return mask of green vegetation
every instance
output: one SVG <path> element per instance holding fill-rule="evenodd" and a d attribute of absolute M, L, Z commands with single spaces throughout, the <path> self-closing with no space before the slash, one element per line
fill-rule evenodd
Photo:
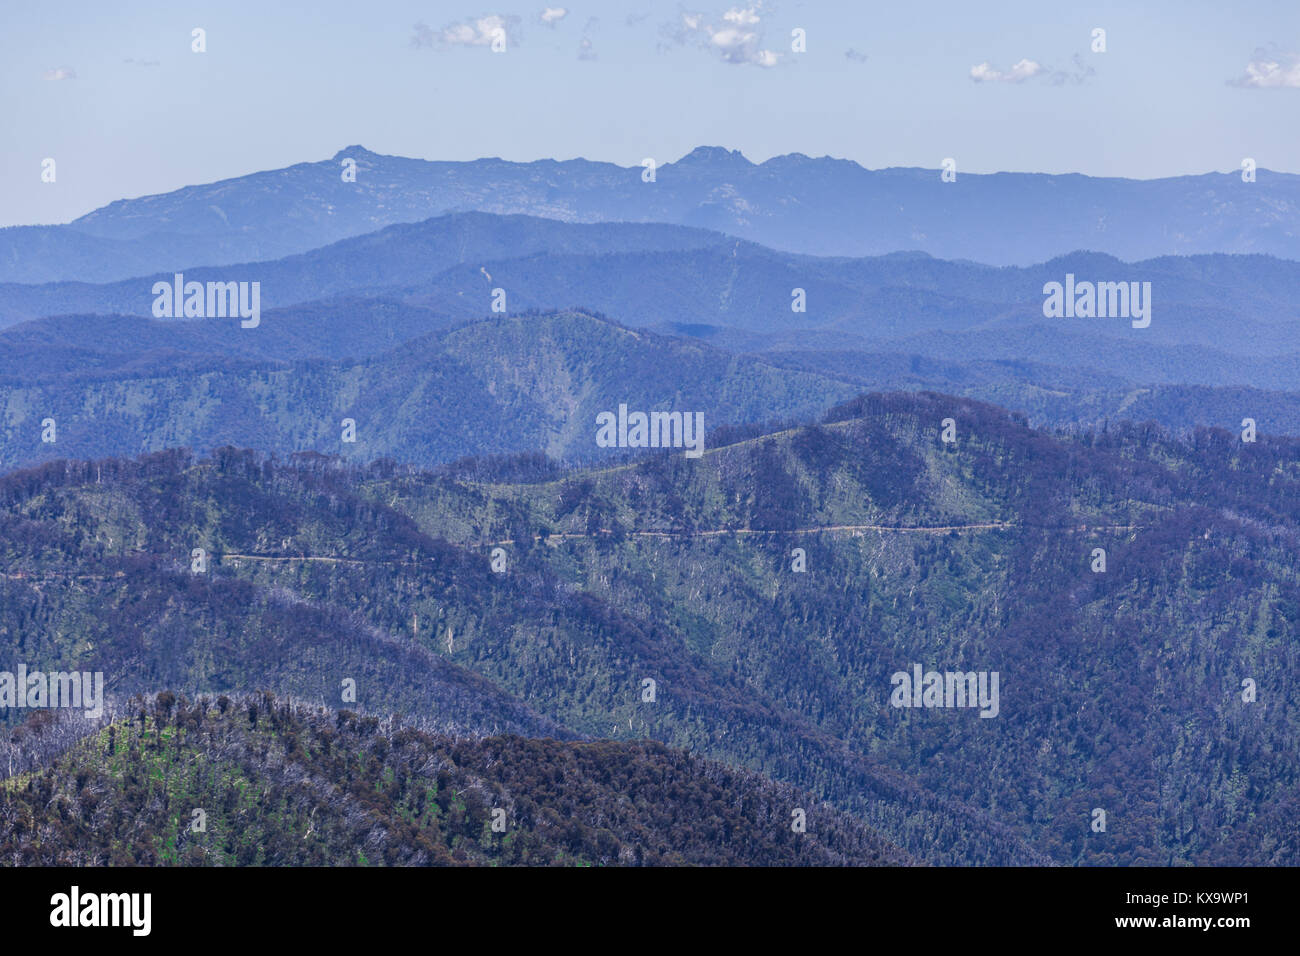
<path fill-rule="evenodd" d="M 153 701 L 132 700 L 125 716 L 77 744 L 48 768 L 0 783 L 0 860 L 12 865 L 879 865 L 911 862 L 865 827 L 796 790 L 653 743 L 573 743 L 508 736 L 462 739 L 426 733 L 348 711 L 331 713 L 259 695 L 189 701 L 164 692 Z M 807 831 L 797 834 L 791 827 L 793 807 L 807 810 Z"/>
<path fill-rule="evenodd" d="M 0 478 L 0 638 L 9 657 L 49 668 L 103 669 L 119 695 L 168 688 L 190 695 L 260 687 L 337 707 L 341 679 L 357 679 L 359 707 L 472 730 L 658 741 L 804 788 L 868 823 L 908 853 L 933 863 L 1300 863 L 1296 636 L 1300 631 L 1300 574 L 1293 556 L 1300 536 L 1300 442 L 1203 430 L 1179 440 L 1150 425 L 1074 435 L 1045 433 L 994 407 L 940 395 L 873 395 L 837 409 L 821 424 L 762 435 L 740 428 L 698 460 L 664 452 L 624 466 L 560 474 L 531 460 L 469 462 L 432 474 L 379 462 L 363 469 L 313 455 L 280 462 L 228 448 L 203 461 L 177 451 L 130 462 L 58 463 Z M 989 670 L 1001 673 L 1001 714 L 890 708 L 890 675 L 916 664 L 940 670 Z M 193 547 L 214 555 L 208 573 L 190 573 Z M 940 421 L 955 418 L 957 443 L 939 442 Z M 506 551 L 505 574 L 488 569 L 493 546 Z M 1107 810 L 1107 832 L 1091 832 L 1091 810 Z M 791 571 L 793 549 L 806 549 L 807 573 Z M 1107 550 L 1106 573 L 1089 568 L 1096 547 Z M 1259 699 L 1243 701 L 1243 680 L 1255 681 Z M 656 700 L 642 700 L 644 680 L 656 681 Z"/>

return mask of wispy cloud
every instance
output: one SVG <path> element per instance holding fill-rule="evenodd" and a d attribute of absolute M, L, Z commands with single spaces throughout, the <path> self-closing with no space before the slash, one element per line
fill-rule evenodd
<path fill-rule="evenodd" d="M 503 35 L 513 44 L 517 39 L 512 32 L 519 22 L 519 16 L 493 14 L 450 24 L 437 31 L 422 22 L 415 24 L 411 41 L 412 47 L 455 46 L 490 46 L 496 37 Z"/>
<path fill-rule="evenodd" d="M 985 62 L 972 67 L 969 72 L 970 79 L 977 83 L 1003 83 L 1020 84 L 1031 80 L 1044 82 L 1052 86 L 1081 85 L 1095 75 L 1095 69 L 1086 62 L 1083 56 L 1076 53 L 1072 58 L 1072 69 L 1056 69 L 1031 59 L 1023 58 L 1005 72 Z"/>
<path fill-rule="evenodd" d="M 48 81 L 60 81 L 64 80 L 75 79 L 77 75 L 74 69 L 67 67 L 59 67 L 44 71 L 43 78 Z"/>
<path fill-rule="evenodd" d="M 565 8 L 561 7 L 546 7 L 538 16 L 539 21 L 544 25 L 553 27 L 566 17 L 569 11 Z"/>
<path fill-rule="evenodd" d="M 1048 82 L 1054 85 L 1076 85 L 1084 83 L 1095 75 L 1095 69 L 1084 61 L 1084 57 L 1077 53 L 1072 57 L 1073 70 L 1051 70 L 1047 77 Z"/>
<path fill-rule="evenodd" d="M 745 7 L 732 7 L 716 18 L 704 13 L 682 13 L 679 22 L 666 25 L 661 32 L 668 40 L 677 45 L 696 44 L 717 54 L 726 62 L 734 64 L 750 64 L 762 67 L 774 67 L 783 55 L 763 47 L 761 30 L 762 12 L 761 3 Z"/>
<path fill-rule="evenodd" d="M 1240 77 L 1229 81 L 1230 85 L 1246 88 L 1300 88 L 1300 54 L 1279 52 L 1275 49 L 1257 49 Z"/>
<path fill-rule="evenodd" d="M 1007 72 L 995 68 L 988 62 L 981 63 L 971 68 L 969 74 L 971 79 L 976 83 L 989 82 L 1021 83 L 1043 73 L 1044 67 L 1039 63 L 1029 59 L 1023 59 L 1014 64 Z"/>
<path fill-rule="evenodd" d="M 584 26 L 582 35 L 580 39 L 577 56 L 579 60 L 593 61 L 598 58 L 592 42 L 591 33 L 599 24 L 598 18 L 590 17 Z"/>

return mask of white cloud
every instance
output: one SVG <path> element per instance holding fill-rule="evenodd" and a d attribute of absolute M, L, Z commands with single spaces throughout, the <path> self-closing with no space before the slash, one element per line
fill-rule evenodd
<path fill-rule="evenodd" d="M 1250 88 L 1300 88 L 1300 56 L 1292 53 L 1280 53 L 1276 51 L 1257 50 L 1253 58 L 1247 65 L 1243 75 L 1229 82 L 1233 85 Z"/>
<path fill-rule="evenodd" d="M 1021 83 L 1044 72 L 1042 65 L 1035 61 L 1027 59 L 1022 59 L 1012 66 L 1010 70 L 1005 72 L 992 67 L 987 61 L 971 68 L 969 75 L 974 82 L 998 82 Z"/>
<path fill-rule="evenodd" d="M 43 78 L 48 81 L 60 81 L 70 79 L 75 79 L 77 76 L 76 71 L 66 66 L 47 70 L 43 74 Z"/>
<path fill-rule="evenodd" d="M 680 27 L 665 27 L 663 32 L 676 44 L 696 42 L 720 55 L 725 62 L 736 64 L 750 64 L 767 68 L 777 65 L 782 55 L 772 50 L 762 48 L 762 36 L 758 29 L 761 23 L 761 4 L 745 7 L 732 7 L 722 14 L 720 23 L 701 13 L 682 13 Z"/>
<path fill-rule="evenodd" d="M 1010 75 L 1013 82 L 1020 82 L 1031 77 L 1036 75 L 1042 71 L 1042 66 L 1037 62 L 1026 59 L 1025 58 L 1013 65 Z"/>
<path fill-rule="evenodd" d="M 714 46 L 726 51 L 732 51 L 740 49 L 757 41 L 757 35 L 751 32 L 746 32 L 733 28 L 724 28 L 719 30 L 712 31 L 710 35 L 710 41 Z"/>
<path fill-rule="evenodd" d="M 566 17 L 569 11 L 565 8 L 561 7 L 546 7 L 539 15 L 539 20 L 544 24 L 548 26 L 553 26 Z"/>
<path fill-rule="evenodd" d="M 518 21 L 519 17 L 493 14 L 448 25 L 440 30 L 434 30 L 422 22 L 415 25 L 411 45 L 417 47 L 430 47 L 437 43 L 459 46 L 490 46 L 496 37 L 503 34 L 512 41 L 511 29 Z"/>
<path fill-rule="evenodd" d="M 757 25 L 760 21 L 760 17 L 755 8 L 752 7 L 747 9 L 735 8 L 730 9 L 723 14 L 723 19 L 728 22 L 740 25 Z"/>
<path fill-rule="evenodd" d="M 1095 75 L 1096 71 L 1082 56 L 1076 53 L 1072 58 L 1072 69 L 1056 69 L 1031 59 L 1023 58 L 1006 71 L 995 68 L 987 61 L 970 68 L 969 75 L 975 83 L 996 82 L 1019 84 L 1031 80 L 1040 81 L 1056 86 L 1084 84 Z"/>

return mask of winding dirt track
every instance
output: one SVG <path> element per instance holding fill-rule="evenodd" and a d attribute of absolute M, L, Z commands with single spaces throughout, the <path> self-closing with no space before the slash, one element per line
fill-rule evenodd
<path fill-rule="evenodd" d="M 957 525 L 931 526 L 849 525 L 833 525 L 783 530 L 755 529 L 709 529 L 693 531 L 626 531 L 624 537 L 678 539 L 732 536 L 755 536 L 810 535 L 826 533 L 864 533 L 868 532 L 928 534 L 989 530 L 1005 530 L 1030 527 L 1009 522 L 989 522 Z M 222 554 L 222 560 L 279 561 L 292 561 L 359 564 L 396 562 L 323 556 L 293 556 L 233 553 Z M 1140 530 L 1140 525 L 1079 525 L 1037 529 L 1064 533 L 1119 532 Z M 551 543 L 569 540 L 591 539 L 612 534 L 611 529 L 601 529 L 594 533 L 569 532 L 535 536 L 533 540 Z M 491 547 L 517 544 L 513 538 L 467 546 L 476 547 Z"/>
<path fill-rule="evenodd" d="M 1126 532 L 1141 530 L 1140 525 L 1085 525 L 1041 528 L 1004 522 L 988 522 L 958 525 L 931 526 L 835 525 L 783 530 L 753 529 L 709 529 L 693 531 L 626 531 L 623 536 L 662 539 L 681 539 L 732 536 L 785 536 L 839 533 L 859 534 L 868 532 L 926 534 L 1030 528 L 1061 533 Z M 270 563 L 293 562 L 358 565 L 379 564 L 406 564 L 408 559 L 367 559 L 320 555 L 279 555 L 225 552 L 211 556 L 221 562 L 253 561 Z M 76 573 L 53 571 L 32 572 L 20 571 L 0 571 L 0 580 L 25 580 L 35 584 L 57 580 L 102 580 L 125 577 L 125 572 L 97 573 Z M 533 540 L 555 543 L 567 540 L 593 539 L 613 533 L 608 529 L 601 529 L 595 533 L 555 533 L 544 536 L 535 536 Z M 458 543 L 462 547 L 492 547 L 516 544 L 513 538 L 476 544 Z"/>

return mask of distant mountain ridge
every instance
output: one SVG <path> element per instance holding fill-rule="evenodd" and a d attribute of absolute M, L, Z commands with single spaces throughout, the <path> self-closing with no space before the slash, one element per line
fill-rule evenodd
<path fill-rule="evenodd" d="M 662 224 L 573 224 L 529 216 L 501 216 L 478 213 L 453 213 L 422 222 L 393 225 L 365 235 L 351 237 L 308 252 L 269 260 L 220 265 L 201 264 L 100 284 L 81 282 L 0 285 L 0 326 L 46 315 L 84 313 L 152 315 L 154 282 L 172 283 L 177 270 L 189 281 L 258 281 L 261 286 L 262 310 L 343 295 L 380 292 L 417 283 L 427 284 L 445 270 L 472 263 L 476 287 L 484 297 L 456 309 L 463 315 L 477 315 L 488 311 L 489 273 L 477 271 L 485 264 L 544 253 L 593 256 L 622 252 L 647 254 L 710 247 L 728 242 L 728 237 L 714 232 Z"/>
<path fill-rule="evenodd" d="M 945 259 L 967 259 L 994 264 L 1023 264 L 1085 248 L 1128 260 L 1213 252 L 1258 253 L 1300 259 L 1300 176 L 1259 169 L 1257 182 L 1244 183 L 1235 172 L 1141 180 L 1030 173 L 966 174 L 946 184 L 936 170 L 913 168 L 868 169 L 850 160 L 787 154 L 755 165 L 737 151 L 703 145 L 675 162 L 659 162 L 651 182 L 643 166 L 574 160 L 440 162 L 381 155 L 356 145 L 323 160 L 111 203 L 65 225 L 0 229 L 0 282 L 103 281 L 200 264 L 218 265 L 283 257 L 392 225 L 456 211 L 526 214 L 572 222 L 663 222 L 717 230 L 785 251 L 822 255 L 873 255 L 917 249 Z M 345 159 L 356 161 L 356 182 L 342 180 Z"/>
<path fill-rule="evenodd" d="M 795 365 L 869 388 L 929 388 L 967 394 L 969 363 L 1003 363 L 1016 383 L 1033 367 L 1037 397 L 1020 385 L 976 395 L 1035 415 L 1069 382 L 1068 390 L 1197 386 L 1290 392 L 1300 380 L 1300 307 L 1291 292 L 1300 285 L 1300 262 L 1259 255 L 1168 257 L 1129 263 L 1101 253 L 1075 253 L 1029 267 L 995 267 L 910 253 L 856 259 L 815 257 L 781 252 L 713 231 L 663 224 L 579 223 L 474 212 L 397 225 L 277 261 L 184 269 L 185 281 L 258 281 L 264 321 L 251 331 L 227 319 L 127 321 L 122 316 L 150 316 L 154 281 L 172 285 L 173 274 L 161 273 L 108 284 L 0 285 L 0 327 L 0 347 L 6 358 L 0 384 L 28 386 L 73 373 L 95 376 L 153 369 L 169 376 L 205 364 L 364 359 L 436 332 L 491 316 L 498 288 L 508 315 L 576 310 L 610 316 L 620 325 L 703 340 L 734 353 L 777 353 L 808 352 Z M 1073 274 L 1081 279 L 1149 282 L 1152 298 L 1150 326 L 1135 330 L 1128 319 L 1051 319 L 1043 316 L 1043 285 Z M 1298 431 L 1293 402 L 1256 396 L 1239 408 L 1219 407 L 1203 418 L 1161 404 L 1161 422 L 1172 427 L 1239 422 L 1247 414 L 1269 430 Z M 1109 399 L 1088 409 L 1058 410 L 1034 420 L 1097 422 L 1119 405 Z M 928 364 L 928 374 L 912 376 L 896 364 L 882 378 L 880 357 L 886 354 Z M 760 419 L 789 414 L 789 408 L 753 409 Z M 792 309 L 794 291 L 803 292 L 805 311 Z M 254 435 L 229 440 L 262 448 Z M 128 453 L 134 446 L 99 449 L 96 453 Z M 178 368 L 163 369 L 169 350 Z"/>
<path fill-rule="evenodd" d="M 624 403 L 634 408 L 701 412 L 707 429 L 810 417 L 863 392 L 883 388 L 953 392 L 1003 404 L 1051 426 L 1102 425 L 1111 419 L 1154 420 L 1177 430 L 1202 425 L 1234 428 L 1248 414 L 1266 434 L 1300 434 L 1300 392 L 1133 381 L 1087 368 L 1090 358 L 1118 364 L 1135 351 L 1156 371 L 1167 353 L 1134 345 L 1097 356 L 1097 344 L 1080 337 L 1021 337 L 1041 354 L 1039 361 L 983 357 L 972 347 L 996 344 L 998 332 L 920 338 L 936 357 L 888 351 L 775 348 L 741 355 L 702 340 L 629 327 L 579 309 L 465 321 L 384 299 L 305 306 L 271 313 L 256 334 L 224 321 L 166 321 L 120 316 L 74 316 L 46 319 L 0 332 L 0 472 L 66 457 L 118 456 L 182 445 L 203 451 L 231 444 L 267 452 L 317 451 L 363 461 L 383 457 L 428 467 L 466 456 L 539 452 L 570 462 L 601 460 L 610 454 L 595 444 L 595 415 Z M 357 422 L 356 443 L 341 443 L 343 418 Z M 46 417 L 57 421 L 57 442 L 41 441 Z M 1280 377 L 1286 368 L 1283 356 L 1269 367 Z M 1262 359 L 1245 368 L 1267 369 Z"/>
<path fill-rule="evenodd" d="M 259 281 L 262 311 L 343 297 L 385 297 L 463 320 L 491 314 L 495 287 L 507 293 L 506 310 L 585 308 L 601 311 L 630 325 L 653 327 L 720 325 L 763 334 L 825 331 L 881 341 L 934 332 L 1014 332 L 1030 324 L 1059 332 L 1124 340 L 1140 346 L 1195 346 L 1235 354 L 1270 356 L 1297 352 L 1290 330 L 1300 323 L 1300 308 L 1291 292 L 1300 284 L 1300 262 L 1265 256 L 1208 255 L 1125 262 L 1105 254 L 1079 252 L 1027 267 L 994 267 L 915 254 L 846 259 L 787 254 L 713 231 L 661 224 L 566 223 L 529 216 L 459 213 L 392 227 L 270 262 L 184 268 L 185 281 Z M 0 327 L 44 316 L 76 314 L 151 315 L 154 282 L 174 283 L 170 271 L 107 283 L 0 284 Z M 1043 319 L 1043 286 L 1072 274 L 1090 280 L 1150 282 L 1154 301 L 1151 326 L 1133 331 L 1125 320 Z M 792 292 L 805 290 L 805 311 L 792 311 Z M 1278 381 L 1240 383 L 1280 388 Z"/>

